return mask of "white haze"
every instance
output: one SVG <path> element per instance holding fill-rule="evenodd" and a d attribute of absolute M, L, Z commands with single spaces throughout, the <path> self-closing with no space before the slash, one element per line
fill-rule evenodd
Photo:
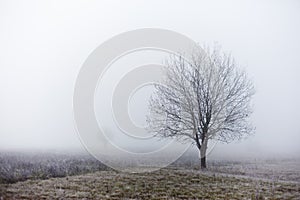
<path fill-rule="evenodd" d="M 0 143 L 0 149 L 5 150 L 28 149 L 40 149 L 71 150 L 82 149 L 82 145 L 78 139 L 73 118 L 72 101 L 74 85 L 81 66 L 89 54 L 100 44 L 111 37 L 122 32 L 140 28 L 151 27 L 173 30 L 183 34 L 202 44 L 212 45 L 215 41 L 222 45 L 224 51 L 230 51 L 239 63 L 246 68 L 256 87 L 256 94 L 254 98 L 254 112 L 252 118 L 253 123 L 256 127 L 256 134 L 246 140 L 226 145 L 217 145 L 213 155 L 218 156 L 264 156 L 269 155 L 294 156 L 300 154 L 300 128 L 299 124 L 300 116 L 300 16 L 300 1 L 275 1 L 161 1 L 157 0 L 147 1 L 83 1 L 54 1 L 50 0 L 40 1 L 20 1 L 1 0 L 0 5 Z"/>

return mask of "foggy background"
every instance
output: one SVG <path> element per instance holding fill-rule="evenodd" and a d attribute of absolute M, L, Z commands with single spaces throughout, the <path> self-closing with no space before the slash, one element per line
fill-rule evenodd
<path fill-rule="evenodd" d="M 1 0 L 0 6 L 0 150 L 82 150 L 83 148 L 77 135 L 73 118 L 72 103 L 74 85 L 81 66 L 90 53 L 99 45 L 106 40 L 117 34 L 135 29 L 148 27 L 168 29 L 184 34 L 197 42 L 211 45 L 217 42 L 222 45 L 224 51 L 231 52 L 238 63 L 245 67 L 256 88 L 256 93 L 253 100 L 254 110 L 252 120 L 256 130 L 255 135 L 250 137 L 246 140 L 223 145 L 218 144 L 211 155 L 218 157 L 253 156 L 279 156 L 288 157 L 297 156 L 300 152 L 300 129 L 299 125 L 300 113 L 300 55 L 300 5 L 299 1 L 189 1 L 111 1 L 17 1 Z"/>

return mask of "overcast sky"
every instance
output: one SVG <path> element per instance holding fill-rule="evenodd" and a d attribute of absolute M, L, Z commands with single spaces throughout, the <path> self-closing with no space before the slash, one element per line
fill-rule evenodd
<path fill-rule="evenodd" d="M 0 0 L 0 145 L 0 149 L 43 148 L 68 149 L 81 148 L 82 146 L 77 136 L 73 118 L 72 103 L 74 85 L 81 66 L 90 53 L 104 41 L 117 34 L 139 28 L 160 28 L 172 30 L 183 34 L 200 43 L 212 44 L 216 42 L 222 45 L 224 50 L 230 52 L 240 64 L 246 68 L 256 87 L 256 94 L 254 98 L 254 112 L 252 117 L 253 123 L 256 128 L 256 134 L 245 141 L 228 145 L 218 145 L 215 150 L 215 154 L 225 153 L 234 155 L 238 152 L 252 154 L 295 155 L 300 153 L 300 112 L 300 2 L 295 0 L 275 1 L 176 1 L 161 1 L 157 0 L 145 1 L 112 1 L 79 1 L 75 0 L 69 1 L 37 1 L 30 0 L 26 1 Z"/>

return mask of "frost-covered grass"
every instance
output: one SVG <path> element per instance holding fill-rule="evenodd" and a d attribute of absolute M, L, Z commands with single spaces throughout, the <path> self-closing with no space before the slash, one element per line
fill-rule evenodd
<path fill-rule="evenodd" d="M 215 173 L 232 175 L 239 176 L 244 176 L 257 178 L 261 179 L 276 180 L 292 182 L 300 182 L 300 158 L 295 158 L 291 157 L 289 158 L 270 158 L 266 159 L 260 158 L 251 158 L 237 159 L 239 158 L 231 159 L 208 159 L 208 170 Z M 173 166 L 186 169 L 191 169 L 200 170 L 200 162 L 196 155 L 190 154 L 181 158 L 171 165 Z"/>
<path fill-rule="evenodd" d="M 210 171 L 217 173 L 231 174 L 236 176 L 239 175 L 248 177 L 252 177 L 269 180 L 276 181 L 296 182 L 300 182 L 300 159 L 273 159 L 271 160 L 257 160 L 238 162 L 220 162 L 220 161 L 212 163 L 210 167 Z"/>
<path fill-rule="evenodd" d="M 47 179 L 53 177 L 63 177 L 72 175 L 76 175 L 103 170 L 107 169 L 107 167 L 97 160 L 86 154 L 66 154 L 58 153 L 60 154 L 50 153 L 6 153 L 2 152 L 0 155 L 0 183 L 13 183 L 30 179 Z"/>
<path fill-rule="evenodd" d="M 300 199 L 300 161 L 296 159 L 266 160 L 246 160 L 242 161 L 216 160 L 208 159 L 208 169 L 202 172 L 199 168 L 200 163 L 198 159 L 190 155 L 184 156 L 167 168 L 150 173 L 138 173 L 134 174 L 117 172 L 106 167 L 98 161 L 86 154 L 62 154 L 36 153 L 30 154 L 26 153 L 1 153 L 0 154 L 0 200 L 5 199 Z"/>
<path fill-rule="evenodd" d="M 48 180 L 30 180 L 8 185 L 2 185 L 2 197 L 5 199 L 300 199 L 300 185 L 296 183 L 285 183 L 277 181 L 252 179 L 252 178 L 239 178 L 211 173 L 212 172 L 200 172 L 196 170 L 187 170 L 168 168 L 154 172 L 137 174 L 121 173 L 113 171 L 101 171 L 84 175 L 74 176 L 62 178 L 52 178 Z"/>

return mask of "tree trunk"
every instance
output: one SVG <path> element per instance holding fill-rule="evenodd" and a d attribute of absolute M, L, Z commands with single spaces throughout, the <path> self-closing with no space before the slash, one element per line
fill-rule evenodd
<path fill-rule="evenodd" d="M 208 141 L 206 140 L 205 139 L 202 143 L 200 151 L 201 168 L 201 169 L 205 169 L 207 168 L 206 161 L 206 154 Z"/>
<path fill-rule="evenodd" d="M 206 156 L 202 157 L 201 158 L 201 169 L 206 169 L 207 165 L 206 167 Z"/>

